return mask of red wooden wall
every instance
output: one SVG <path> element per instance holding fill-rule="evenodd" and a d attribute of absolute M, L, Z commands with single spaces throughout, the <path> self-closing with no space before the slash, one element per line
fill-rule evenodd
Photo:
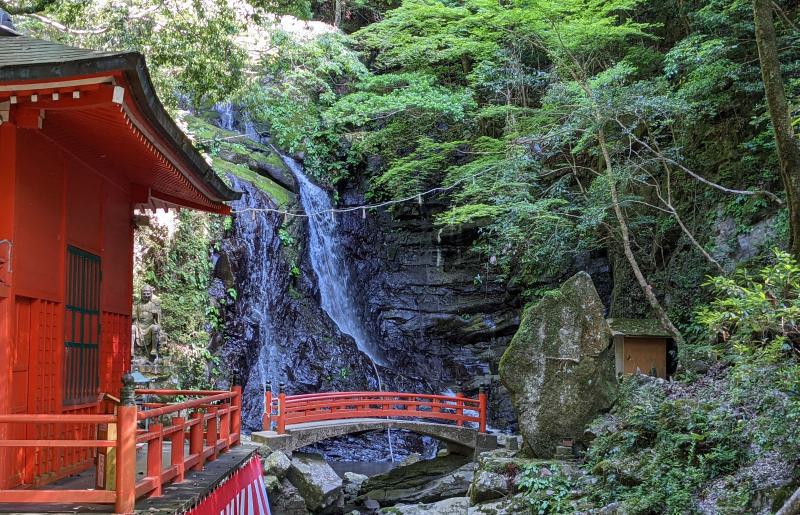
<path fill-rule="evenodd" d="M 8 123 L 0 125 L 0 238 L 13 241 L 13 271 L 0 273 L 0 413 L 26 412 L 31 413 L 94 412 L 95 404 L 63 407 L 63 371 L 65 324 L 66 258 L 68 245 L 100 257 L 102 270 L 99 351 L 100 391 L 118 394 L 121 374 L 130 365 L 133 231 L 131 220 L 130 185 L 125 177 L 111 177 L 102 175 L 45 137 L 39 130 L 19 129 Z M 92 450 L 9 450 L 0 454 L 0 488 L 50 480 L 92 464 Z M 25 434 L 30 438 L 81 438 L 88 429 L 56 427 L 47 425 L 15 428 L 0 424 L 0 439 Z M 0 245 L 0 260 L 5 253 Z"/>

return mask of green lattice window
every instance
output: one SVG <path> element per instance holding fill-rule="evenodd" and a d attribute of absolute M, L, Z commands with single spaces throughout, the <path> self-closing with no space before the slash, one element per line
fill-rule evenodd
<path fill-rule="evenodd" d="M 101 266 L 100 257 L 69 245 L 67 251 L 67 290 L 65 318 L 65 351 L 63 385 L 64 396 L 63 405 L 68 406 L 89 403 L 95 401 L 99 392 L 99 361 Z"/>

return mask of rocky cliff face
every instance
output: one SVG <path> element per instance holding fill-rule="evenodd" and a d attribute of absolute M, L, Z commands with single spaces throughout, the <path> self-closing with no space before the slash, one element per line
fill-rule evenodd
<path fill-rule="evenodd" d="M 495 366 L 518 326 L 520 305 L 518 293 L 495 281 L 486 272 L 485 264 L 470 248 L 477 234 L 474 227 L 442 231 L 433 224 L 433 214 L 442 207 L 428 203 L 422 206 L 413 204 L 400 206 L 392 212 L 353 212 L 342 216 L 344 243 L 361 286 L 366 318 L 372 323 L 396 376 L 394 380 L 399 386 L 419 384 L 429 391 L 440 392 L 461 389 L 473 393 L 482 383 L 490 387 L 490 425 L 499 429 L 513 429 L 515 418 L 507 397 L 497 379 Z M 361 195 L 354 189 L 344 193 L 345 204 L 357 205 L 363 203 Z"/>
<path fill-rule="evenodd" d="M 227 312 L 223 343 L 216 353 L 245 381 L 243 420 L 248 429 L 260 430 L 263 411 L 263 391 L 268 380 L 276 390 L 279 382 L 287 382 L 290 393 L 304 393 L 313 391 L 373 389 L 376 384 L 372 367 L 368 359 L 358 351 L 352 338 L 342 334 L 320 308 L 313 274 L 306 260 L 295 261 L 295 255 L 304 256 L 302 244 L 304 226 L 298 223 L 282 241 L 279 234 L 283 219 L 279 214 L 263 210 L 278 207 L 268 194 L 247 181 L 231 176 L 234 188 L 245 193 L 242 199 L 232 204 L 234 213 L 232 225 L 220 245 L 215 273 L 227 288 L 235 288 L 237 299 L 232 311 Z"/>

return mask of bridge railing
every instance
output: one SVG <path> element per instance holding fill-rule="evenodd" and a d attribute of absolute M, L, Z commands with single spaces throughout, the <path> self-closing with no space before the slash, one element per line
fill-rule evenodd
<path fill-rule="evenodd" d="M 357 418 L 410 418 L 441 421 L 463 427 L 467 423 L 477 424 L 479 432 L 486 433 L 487 409 L 487 396 L 485 390 L 481 387 L 477 397 L 468 397 L 464 395 L 440 395 L 396 392 L 330 392 L 296 395 L 286 395 L 285 388 L 282 383 L 277 398 L 273 394 L 270 387 L 265 391 L 265 413 L 263 419 L 263 430 L 272 430 L 273 426 L 279 434 L 284 434 L 288 425 L 313 422 Z"/>
<path fill-rule="evenodd" d="M 0 414 L 0 424 L 25 428 L 34 425 L 48 424 L 54 427 L 63 426 L 67 437 L 62 439 L 30 439 L 25 431 L 15 431 L 25 436 L 20 439 L 0 438 L 0 460 L 8 447 L 15 450 L 11 457 L 18 463 L 20 473 L 33 474 L 32 454 L 26 452 L 35 449 L 51 449 L 69 451 L 83 449 L 102 449 L 104 453 L 103 466 L 116 467 L 114 484 L 104 484 L 105 489 L 75 489 L 41 488 L 0 489 L 0 503 L 21 503 L 33 505 L 51 503 L 67 504 L 90 503 L 114 505 L 114 513 L 133 513 L 136 500 L 146 495 L 159 497 L 162 485 L 172 481 L 183 481 L 185 471 L 202 469 L 205 462 L 214 460 L 219 454 L 240 443 L 242 397 L 240 386 L 234 386 L 230 391 L 160 390 L 134 390 L 132 376 L 125 375 L 122 403 L 115 407 L 116 414 Z M 146 475 L 137 481 L 136 468 L 138 444 L 146 446 Z M 198 397 L 178 402 L 137 402 L 136 396 Z M 162 463 L 163 444 L 170 441 L 170 463 L 165 467 Z M 88 427 L 92 437 L 80 437 L 82 427 Z M 105 428 L 106 439 L 100 439 L 100 426 Z M 189 454 L 184 453 L 184 443 L 188 439 Z M 101 473 L 99 456 L 97 474 Z M 166 427 L 162 424 L 165 420 L 170 423 Z"/>

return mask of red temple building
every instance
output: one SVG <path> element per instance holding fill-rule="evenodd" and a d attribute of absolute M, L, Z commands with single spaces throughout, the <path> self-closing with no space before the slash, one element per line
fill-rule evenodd
<path fill-rule="evenodd" d="M 154 393 L 191 398 L 176 404 L 134 404 L 132 386 L 121 392 L 123 374 L 130 370 L 134 209 L 189 208 L 224 214 L 230 212 L 224 202 L 237 198 L 210 167 L 160 105 L 141 54 L 82 50 L 20 35 L 0 15 L 0 503 L 96 503 L 114 506 L 114 512 L 131 512 L 134 500 L 161 494 L 161 484 L 181 479 L 191 470 L 199 470 L 239 442 L 241 390 L 197 392 L 159 391 Z M 89 490 L 49 489 L 45 486 L 93 466 L 101 472 L 116 466 L 115 485 Z M 147 474 L 135 476 L 136 445 L 147 447 Z M 170 442 L 173 456 L 162 463 L 162 449 Z M 116 463 L 102 460 L 115 452 Z M 106 430 L 111 425 L 119 435 L 115 438 Z"/>

